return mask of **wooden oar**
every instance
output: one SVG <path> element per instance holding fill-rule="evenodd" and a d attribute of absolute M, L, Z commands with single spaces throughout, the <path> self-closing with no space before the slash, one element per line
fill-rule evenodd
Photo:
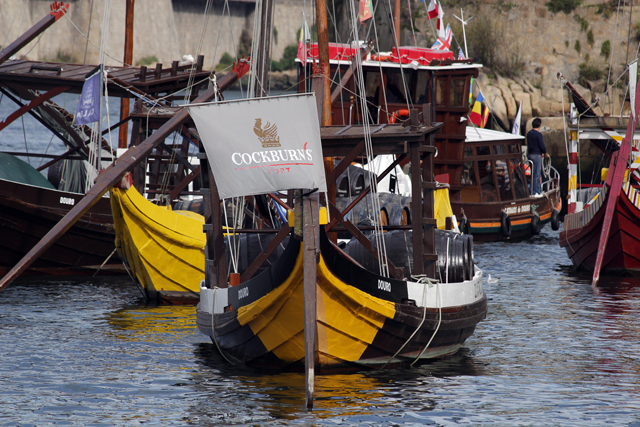
<path fill-rule="evenodd" d="M 61 221 L 52 228 L 0 281 L 0 292 L 21 274 L 104 195 L 108 191 L 121 179 L 123 175 L 146 158 L 152 150 L 176 129 L 189 119 L 189 114 L 187 108 L 182 108 L 168 121 L 142 143 L 130 149 L 100 175 L 95 184 L 78 203 L 63 217 Z M 245 74 L 249 67 L 249 59 L 243 59 L 232 70 L 218 81 L 218 90 L 224 90 Z M 214 87 L 206 91 L 193 102 L 196 103 L 208 102 L 215 98 L 216 92 Z"/>
<path fill-rule="evenodd" d="M 599 280 L 605 249 L 609 236 L 611 227 L 611 223 L 616 205 L 622 189 L 622 185 L 626 169 L 632 141 L 635 133 L 637 119 L 640 108 L 640 85 L 637 85 L 635 104 L 634 108 L 635 114 L 630 115 L 626 134 L 621 143 L 620 149 L 617 154 L 613 159 L 614 165 L 611 179 L 607 178 L 607 184 L 610 184 L 610 191 L 607 197 L 606 209 L 599 241 L 597 256 L 592 279 L 592 287 L 595 288 Z"/>

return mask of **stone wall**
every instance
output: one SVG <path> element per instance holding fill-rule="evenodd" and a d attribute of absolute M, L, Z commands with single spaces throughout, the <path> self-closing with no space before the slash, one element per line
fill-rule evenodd
<path fill-rule="evenodd" d="M 225 1 L 214 1 L 207 21 L 203 20 L 206 0 L 139 0 L 135 2 L 133 64 L 138 64 L 141 60 L 155 56 L 160 63 L 169 64 L 187 54 L 195 56 L 201 37 L 204 21 L 207 25 L 202 41 L 201 54 L 205 54 L 205 69 L 217 64 L 225 52 L 234 57 L 243 30 L 252 36 L 255 2 L 244 0 L 228 1 L 229 10 L 223 10 Z M 35 40 L 20 51 L 17 56 L 35 60 L 52 60 L 98 64 L 106 0 L 65 0 L 71 4 L 67 15 L 50 27 L 41 38 Z M 50 0 L 0 0 L 0 44 L 6 46 L 49 13 Z M 282 57 L 285 47 L 290 44 L 297 44 L 297 34 L 302 22 L 302 11 L 306 7 L 306 17 L 313 17 L 312 3 L 301 0 L 275 0 L 274 25 L 278 35 L 272 46 L 272 57 L 278 59 Z M 125 14 L 125 0 L 112 0 L 111 4 L 106 48 L 107 57 L 105 64 L 118 65 L 123 57 Z"/>

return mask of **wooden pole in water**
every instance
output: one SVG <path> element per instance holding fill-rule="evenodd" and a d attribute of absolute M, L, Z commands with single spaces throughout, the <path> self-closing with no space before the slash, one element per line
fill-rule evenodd
<path fill-rule="evenodd" d="M 120 180 L 125 173 L 147 158 L 154 148 L 173 132 L 177 128 L 189 119 L 189 114 L 187 108 L 182 108 L 175 113 L 175 115 L 142 143 L 130 149 L 114 164 L 105 170 L 98 178 L 96 183 L 76 205 L 15 265 L 0 281 L 0 292 L 23 272 L 83 215 L 111 188 Z M 243 59 L 240 64 L 218 81 L 218 90 L 224 90 L 236 81 L 248 71 L 248 62 Z M 194 103 L 210 102 L 215 97 L 215 89 L 211 88 L 196 99 Z"/>
<path fill-rule="evenodd" d="M 125 38 L 124 53 L 124 59 L 123 57 L 124 66 L 128 66 L 132 65 L 133 38 L 134 20 L 134 6 L 135 0 L 126 0 Z M 118 148 L 127 148 L 128 134 L 128 123 L 126 122 L 120 127 L 119 134 L 119 139 Z M 121 98 L 120 117 L 120 121 L 125 119 L 129 116 L 130 98 Z"/>
<path fill-rule="evenodd" d="M 303 252 L 304 274 L 304 318 L 305 326 L 304 330 L 305 344 L 305 372 L 306 394 L 306 405 L 309 410 L 313 407 L 314 393 L 314 382 L 316 335 L 316 299 L 317 259 L 319 252 L 319 211 L 318 194 L 317 192 L 303 199 L 303 216 L 304 220 L 303 229 Z"/>
<path fill-rule="evenodd" d="M 606 246 L 609 237 L 614 210 L 620 196 L 621 191 L 632 142 L 640 109 L 640 84 L 636 88 L 635 106 L 630 116 L 626 134 L 621 143 L 620 149 L 617 154 L 613 159 L 614 164 L 613 169 L 607 180 L 607 184 L 610 184 L 610 190 L 607 196 L 607 201 L 604 219 L 599 241 L 596 261 L 592 281 L 592 287 L 595 288 L 599 280 L 601 270 Z"/>

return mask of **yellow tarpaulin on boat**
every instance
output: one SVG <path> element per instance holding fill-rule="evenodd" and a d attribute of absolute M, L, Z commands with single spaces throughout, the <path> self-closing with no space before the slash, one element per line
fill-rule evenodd
<path fill-rule="evenodd" d="M 434 191 L 434 209 L 435 217 L 437 221 L 437 228 L 443 230 L 446 228 L 446 218 L 452 216 L 453 212 L 451 207 L 448 188 L 441 188 Z"/>

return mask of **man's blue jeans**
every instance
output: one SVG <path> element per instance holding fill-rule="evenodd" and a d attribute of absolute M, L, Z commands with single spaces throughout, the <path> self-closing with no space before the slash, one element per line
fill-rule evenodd
<path fill-rule="evenodd" d="M 542 190 L 541 189 L 541 180 L 542 158 L 542 154 L 529 154 L 529 159 L 533 162 L 532 178 L 532 182 L 531 195 L 541 194 Z"/>

